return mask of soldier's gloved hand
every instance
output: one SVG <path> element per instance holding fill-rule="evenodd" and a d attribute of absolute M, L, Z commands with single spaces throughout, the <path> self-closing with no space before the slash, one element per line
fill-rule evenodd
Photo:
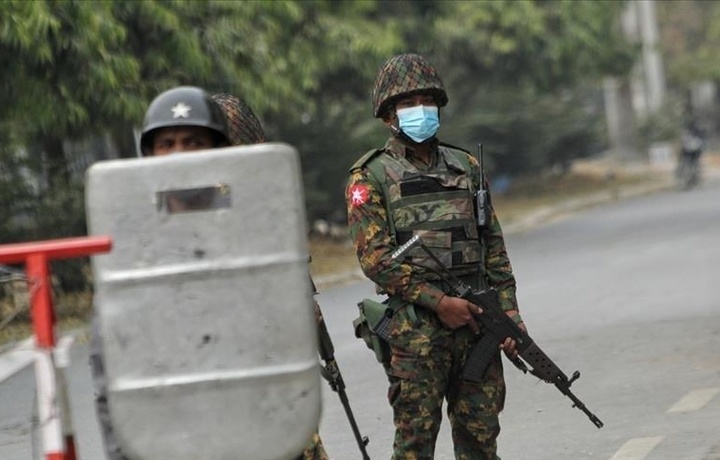
<path fill-rule="evenodd" d="M 473 333 L 479 333 L 479 327 L 473 317 L 473 314 L 479 314 L 483 312 L 481 308 L 464 299 L 447 295 L 441 298 L 436 309 L 436 313 L 445 327 L 453 330 L 466 325 L 470 327 Z"/>

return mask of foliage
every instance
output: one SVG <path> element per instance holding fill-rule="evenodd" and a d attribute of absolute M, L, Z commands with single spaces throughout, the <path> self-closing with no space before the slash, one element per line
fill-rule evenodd
<path fill-rule="evenodd" d="M 471 78 L 481 84 L 493 83 L 511 86 L 529 85 L 541 91 L 550 91 L 575 84 L 580 80 L 607 75 L 625 75 L 630 69 L 637 53 L 624 40 L 621 33 L 607 33 L 611 31 L 619 32 L 617 20 L 625 2 L 606 1 L 542 2 L 527 0 L 499 0 L 480 4 L 469 2 L 442 2 L 443 13 L 434 20 L 435 31 L 424 46 L 436 54 L 444 67 L 453 68 L 457 74 L 451 75 L 453 80 Z"/>
<path fill-rule="evenodd" d="M 585 87 L 573 88 L 577 83 L 597 80 L 603 75 L 628 73 L 638 51 L 624 42 L 620 34 L 607 34 L 608 30 L 615 30 L 623 2 L 546 2 L 497 0 L 492 2 L 381 2 L 375 13 L 401 34 L 406 45 L 397 52 L 417 51 L 427 56 L 439 69 L 450 97 L 450 105 L 443 110 L 441 137 L 451 143 L 472 148 L 479 140 L 485 143 L 490 165 L 505 174 L 515 174 L 557 165 L 566 166 L 571 159 L 595 153 L 605 142 L 601 124 L 604 120 L 597 92 Z M 343 187 L 347 169 L 366 149 L 382 146 L 387 133 L 382 124 L 370 119 L 370 94 L 376 70 L 388 54 L 361 74 L 349 79 L 347 73 L 334 84 L 324 84 L 322 93 L 314 98 L 321 107 L 308 124 L 283 120 L 282 138 L 301 147 L 306 167 L 306 181 L 311 214 L 343 221 Z"/>
<path fill-rule="evenodd" d="M 560 166 L 565 169 L 574 158 L 581 158 L 597 152 L 605 145 L 603 126 L 604 114 L 601 109 L 601 100 L 599 92 L 592 88 L 580 87 L 563 91 L 538 95 L 528 89 L 521 91 L 516 88 L 487 85 L 460 102 L 465 106 L 460 110 L 449 112 L 446 123 L 442 121 L 441 136 L 467 148 L 475 148 L 476 143 L 482 143 L 487 160 L 486 168 L 499 174 L 514 175 Z"/>
<path fill-rule="evenodd" d="M 629 73 L 637 51 L 624 41 L 621 34 L 608 34 L 608 30 L 618 30 L 617 21 L 623 2 L 562 2 L 504 1 L 488 2 L 481 9 L 469 2 L 449 2 L 442 4 L 448 13 L 436 20 L 436 41 L 427 45 L 447 72 L 446 83 L 452 101 L 446 112 L 447 126 L 461 125 L 447 132 L 455 142 L 471 145 L 484 142 L 492 166 L 504 174 L 517 174 L 556 166 L 567 167 L 571 160 L 597 151 L 604 143 L 602 103 L 599 92 L 588 86 L 603 76 Z"/>
<path fill-rule="evenodd" d="M 657 2 L 661 36 L 661 44 L 666 66 L 668 79 L 673 86 L 680 88 L 688 87 L 692 82 L 704 80 L 720 80 L 720 65 L 716 58 L 720 44 L 720 3 L 701 0 L 685 0 L 676 2 Z"/>
<path fill-rule="evenodd" d="M 670 97 L 658 112 L 650 115 L 643 119 L 639 125 L 639 135 L 644 147 L 648 147 L 651 143 L 673 141 L 680 137 L 680 131 L 683 124 L 683 110 L 682 103 L 676 100 L 676 98 Z"/>
<path fill-rule="evenodd" d="M 659 120 L 660 124 L 674 123 L 675 125 L 666 130 L 669 138 L 675 137 L 680 126 L 692 120 L 707 130 L 711 137 L 717 134 L 719 126 L 718 119 L 717 97 L 705 99 L 706 92 L 697 91 L 707 83 L 712 83 L 715 90 L 720 79 L 720 65 L 715 58 L 720 48 L 720 3 L 695 0 L 687 0 L 680 2 L 656 2 L 660 34 L 660 42 L 669 90 L 672 96 L 672 113 L 663 113 L 663 117 L 671 120 Z"/>
<path fill-rule="evenodd" d="M 565 164 L 571 158 L 587 154 L 604 142 L 598 124 L 601 117 L 593 85 L 602 75 L 627 73 L 638 51 L 624 43 L 615 31 L 622 2 L 604 1 L 543 2 L 527 0 L 499 0 L 488 2 L 383 0 L 355 2 L 302 1 L 187 1 L 183 0 L 105 1 L 0 0 L 0 125 L 29 156 L 17 157 L 11 148 L 3 152 L 4 167 L 0 182 L 0 198 L 5 209 L 25 219 L 22 231 L 8 223 L 0 231 L 3 241 L 32 236 L 57 237 L 84 231 L 81 173 L 69 167 L 79 154 L 71 141 L 109 134 L 124 156 L 135 156 L 132 129 L 140 126 L 145 107 L 158 92 L 183 83 L 241 95 L 263 120 L 270 138 L 294 144 L 301 154 L 309 216 L 344 220 L 343 187 L 348 168 L 365 150 L 382 145 L 388 133 L 380 122 L 371 118 L 370 94 L 377 68 L 394 53 L 415 51 L 425 54 L 439 68 L 452 102 L 443 113 L 442 137 L 449 142 L 469 146 L 481 139 L 487 145 L 489 164 L 506 174 Z"/>

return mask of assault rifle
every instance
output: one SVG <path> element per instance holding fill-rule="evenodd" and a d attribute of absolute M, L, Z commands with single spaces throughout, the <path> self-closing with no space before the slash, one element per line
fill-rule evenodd
<path fill-rule="evenodd" d="M 501 308 L 497 293 L 494 289 L 479 291 L 474 290 L 455 277 L 436 255 L 423 243 L 417 234 L 392 254 L 396 260 L 413 247 L 420 246 L 440 268 L 441 272 L 425 266 L 421 266 L 436 273 L 455 291 L 455 295 L 481 307 L 484 311 L 474 317 L 480 325 L 482 336 L 471 352 L 467 360 L 463 376 L 466 380 L 480 381 L 485 370 L 497 352 L 499 345 L 509 337 L 515 341 L 519 356 L 511 360 L 515 366 L 524 373 L 529 373 L 548 383 L 553 384 L 559 391 L 573 402 L 573 406 L 582 411 L 598 429 L 603 427 L 603 422 L 588 409 L 570 390 L 571 384 L 581 376 L 577 370 L 569 379 L 562 371 L 544 352 Z"/>
<path fill-rule="evenodd" d="M 362 455 L 363 460 L 370 460 L 366 447 L 369 442 L 369 437 L 361 435 L 350 405 L 345 389 L 346 387 L 334 355 L 334 347 L 321 312 L 319 304 L 315 301 L 315 307 L 318 314 L 318 319 L 317 323 L 318 331 L 318 352 L 321 358 L 324 363 L 321 367 L 321 374 L 327 381 L 334 392 L 338 393 L 340 400 L 352 429 L 355 438 Z M 311 278 L 310 280 L 314 295 L 317 291 L 314 282 Z"/>

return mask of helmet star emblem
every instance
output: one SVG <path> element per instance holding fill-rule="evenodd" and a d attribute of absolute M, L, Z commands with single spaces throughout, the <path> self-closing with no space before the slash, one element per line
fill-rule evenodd
<path fill-rule="evenodd" d="M 171 109 L 174 119 L 181 118 L 188 118 L 191 110 L 191 107 L 181 102 L 172 107 Z"/>

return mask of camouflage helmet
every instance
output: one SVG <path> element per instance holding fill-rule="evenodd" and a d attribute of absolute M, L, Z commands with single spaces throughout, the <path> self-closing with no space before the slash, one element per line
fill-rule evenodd
<path fill-rule="evenodd" d="M 148 155 L 152 147 L 152 140 L 155 131 L 162 128 L 181 126 L 196 126 L 208 128 L 214 132 L 216 145 L 229 144 L 228 129 L 226 118 L 220 106 L 201 88 L 189 86 L 181 86 L 166 91 L 157 96 L 150 104 L 145 115 L 140 142 L 142 155 Z"/>
<path fill-rule="evenodd" d="M 417 54 L 400 54 L 389 59 L 380 69 L 377 75 L 373 91 L 373 109 L 375 118 L 381 118 L 392 104 L 401 96 L 417 92 L 429 92 L 433 94 L 439 107 L 446 106 L 448 98 L 442 82 L 435 68 L 423 57 Z"/>
<path fill-rule="evenodd" d="M 232 145 L 245 145 L 266 142 L 266 137 L 262 125 L 249 106 L 244 101 L 237 97 L 226 93 L 219 93 L 211 96 L 221 107 L 224 111 L 227 119 L 229 139 Z"/>

